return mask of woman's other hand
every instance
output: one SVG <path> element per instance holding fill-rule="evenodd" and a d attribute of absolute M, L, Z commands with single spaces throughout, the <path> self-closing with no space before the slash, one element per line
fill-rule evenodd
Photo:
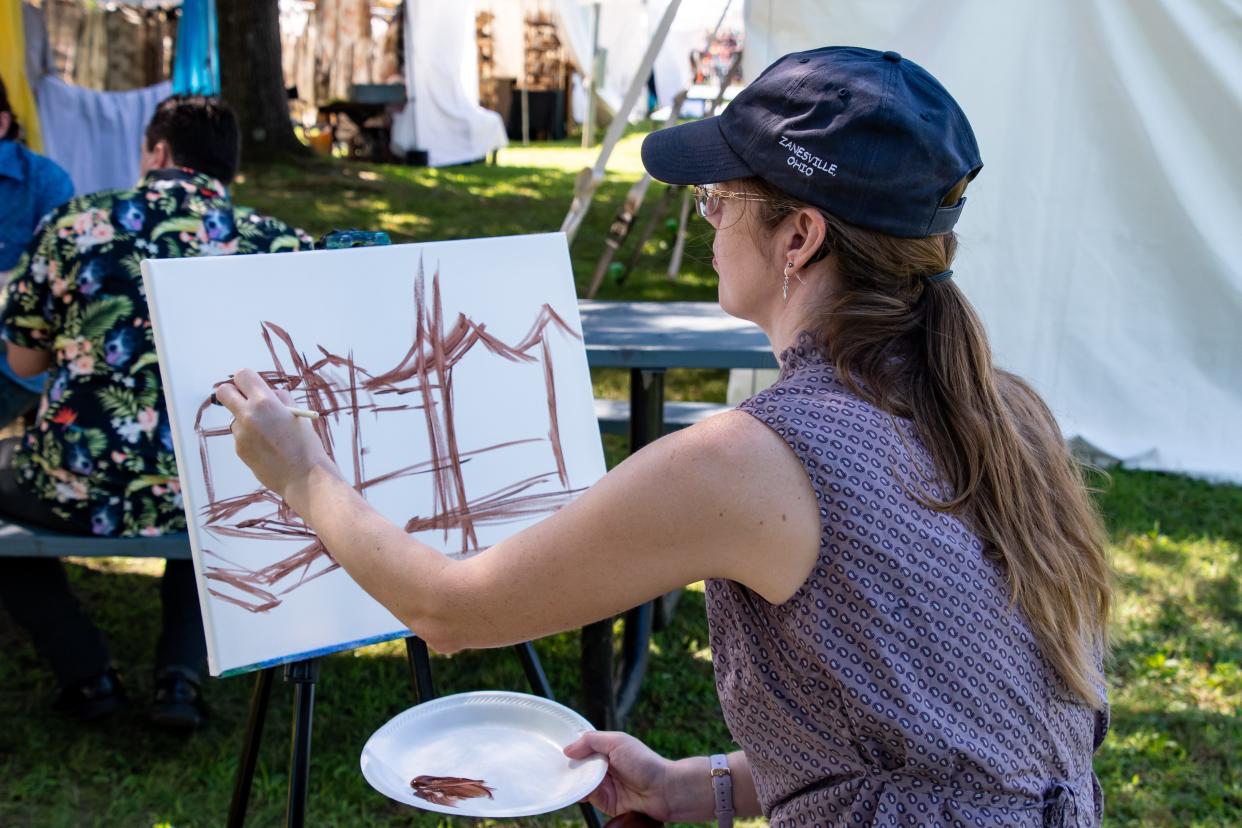
<path fill-rule="evenodd" d="M 306 479 L 315 468 L 326 469 L 339 476 L 334 463 L 328 456 L 311 420 L 295 416 L 288 410 L 292 400 L 286 391 L 272 389 L 255 371 L 244 369 L 234 375 L 231 382 L 217 386 L 215 393 L 217 400 L 233 414 L 235 420 L 231 428 L 237 453 L 264 486 L 287 501 L 291 483 Z"/>
<path fill-rule="evenodd" d="M 662 821 L 671 819 L 666 789 L 669 771 L 673 763 L 657 754 L 636 738 L 620 732 L 593 731 L 587 733 L 563 750 L 572 759 L 584 759 L 596 754 L 601 755 L 608 761 L 608 771 L 603 780 L 589 798 L 589 802 L 597 808 L 610 815 L 638 812 Z"/>

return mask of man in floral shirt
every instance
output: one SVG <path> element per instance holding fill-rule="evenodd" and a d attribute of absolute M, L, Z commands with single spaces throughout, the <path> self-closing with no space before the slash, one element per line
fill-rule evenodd
<path fill-rule="evenodd" d="M 142 259 L 309 249 L 309 239 L 301 232 L 233 205 L 224 186 L 237 171 L 240 138 L 235 115 L 217 99 L 174 96 L 161 104 L 148 127 L 142 151 L 143 178 L 133 190 L 102 192 L 76 198 L 48 215 L 9 283 L 0 325 L 10 364 L 21 376 L 50 371 L 35 423 L 23 437 L 0 441 L 0 514 L 65 532 L 99 535 L 157 535 L 186 529 L 183 505 L 140 268 Z M 102 637 L 70 593 L 63 568 L 58 560 L 0 558 L 0 598 L 52 666 L 62 688 L 58 706 L 85 719 L 113 711 L 125 700 Z M 188 561 L 168 561 L 162 583 L 163 631 L 157 655 L 156 698 L 151 717 L 159 724 L 192 727 L 201 723 L 203 710 L 197 689 L 206 656 L 193 570 Z"/>

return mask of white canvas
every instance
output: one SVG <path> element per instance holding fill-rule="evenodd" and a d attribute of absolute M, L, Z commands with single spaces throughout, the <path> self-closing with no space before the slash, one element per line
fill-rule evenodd
<path fill-rule="evenodd" d="M 266 492 L 233 452 L 228 410 L 208 402 L 214 386 L 244 366 L 289 384 L 297 405 L 323 411 L 317 425 L 344 474 L 379 512 L 447 555 L 470 555 L 545 517 L 602 476 L 605 469 L 565 236 L 556 234 L 301 253 L 146 261 L 143 270 L 183 491 L 213 676 L 236 673 L 408 634 L 399 621 L 366 594 L 334 563 L 299 519 Z"/>

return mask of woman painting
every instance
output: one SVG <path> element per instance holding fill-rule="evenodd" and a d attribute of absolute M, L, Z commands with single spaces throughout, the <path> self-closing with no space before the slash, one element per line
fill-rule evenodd
<path fill-rule="evenodd" d="M 774 825 L 1098 826 L 1102 802 L 1090 762 L 1107 726 L 1102 666 L 1111 588 L 1101 525 L 1050 413 L 1026 383 L 994 367 L 982 325 L 951 277 L 963 191 L 982 166 L 972 131 L 957 103 L 925 70 L 895 53 L 834 47 L 783 56 L 740 94 L 721 116 L 655 132 L 644 141 L 643 160 L 655 179 L 696 186 L 699 211 L 712 225 L 721 306 L 765 330 L 783 367 L 778 382 L 730 412 L 655 442 L 626 460 L 568 507 L 472 559 L 451 561 L 380 517 L 341 477 L 307 424 L 290 416 L 279 394 L 248 369 L 216 393 L 234 415 L 237 450 L 263 483 L 286 499 L 357 582 L 439 651 L 499 646 L 582 626 L 684 585 L 706 580 L 713 663 L 724 715 L 740 752 L 668 761 L 622 733 L 590 733 L 565 750 L 572 757 L 604 754 L 611 770 L 591 799 L 607 813 L 643 812 L 661 820 L 701 821 L 764 813 Z"/>

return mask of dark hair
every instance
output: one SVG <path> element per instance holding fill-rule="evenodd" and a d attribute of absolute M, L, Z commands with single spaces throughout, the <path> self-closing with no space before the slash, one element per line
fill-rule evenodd
<path fill-rule="evenodd" d="M 231 182 L 237 171 L 240 161 L 240 131 L 236 116 L 231 108 L 220 99 L 211 97 L 178 95 L 167 98 L 159 104 L 146 129 L 145 138 L 147 149 L 152 149 L 162 140 L 168 143 L 174 164 L 209 175 L 225 184 Z"/>
<path fill-rule="evenodd" d="M 20 130 L 20 125 L 16 116 L 12 110 L 8 98 L 6 89 L 2 79 L 0 79 L 0 114 L 5 113 L 11 115 L 11 122 L 9 128 L 4 134 L 0 135 L 0 140 L 17 140 Z"/>
<path fill-rule="evenodd" d="M 1080 467 L 1068 451 L 1054 417 L 1035 391 L 1020 378 L 995 367 L 982 322 L 953 280 L 929 283 L 923 278 L 950 269 L 958 244 L 955 233 L 919 238 L 899 238 L 852 225 L 822 210 L 828 238 L 814 258 L 834 257 L 839 281 L 837 289 L 816 311 L 811 325 L 822 349 L 854 392 L 890 414 L 911 420 L 949 490 L 944 498 L 934 496 L 924 481 L 912 480 L 915 496 L 930 508 L 962 517 L 971 526 L 1007 576 L 1012 602 L 1022 609 L 1043 655 L 1070 689 L 1088 705 L 1102 706 L 1101 656 L 1107 651 L 1107 625 L 1111 603 L 1111 572 L 1102 522 L 1085 486 Z M 735 187 L 770 199 L 758 205 L 760 225 L 770 232 L 803 206 L 760 178 L 737 181 Z M 970 177 L 959 182 L 944 199 L 944 205 L 957 204 Z"/>

